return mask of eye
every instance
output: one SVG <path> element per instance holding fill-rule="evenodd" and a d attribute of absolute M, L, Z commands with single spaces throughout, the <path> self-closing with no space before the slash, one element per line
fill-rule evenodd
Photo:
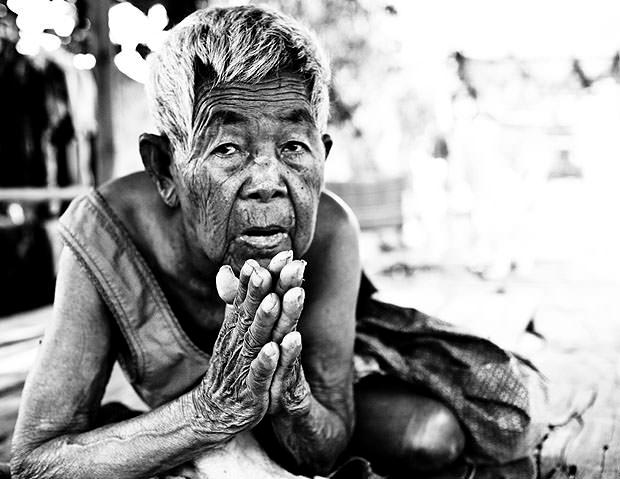
<path fill-rule="evenodd" d="M 223 144 L 217 147 L 213 150 L 212 149 L 212 154 L 216 154 L 216 155 L 225 157 L 227 156 L 231 156 L 239 152 L 240 152 L 240 150 L 236 145 L 229 143 L 225 144 Z"/>
<path fill-rule="evenodd" d="M 304 152 L 309 150 L 306 145 L 300 142 L 296 141 L 289 141 L 284 144 L 282 148 L 282 153 L 298 154 Z"/>

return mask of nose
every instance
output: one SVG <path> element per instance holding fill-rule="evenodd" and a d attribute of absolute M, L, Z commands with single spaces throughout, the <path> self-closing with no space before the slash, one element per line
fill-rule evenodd
<path fill-rule="evenodd" d="M 283 198 L 288 195 L 288 191 L 282 177 L 279 164 L 276 158 L 269 156 L 257 156 L 250 167 L 251 168 L 249 181 L 245 184 L 241 195 L 243 199 L 248 199 L 266 202 L 276 198 Z"/>

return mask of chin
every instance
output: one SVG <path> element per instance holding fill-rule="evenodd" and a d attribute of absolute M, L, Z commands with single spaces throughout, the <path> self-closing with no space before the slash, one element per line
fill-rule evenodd
<path fill-rule="evenodd" d="M 259 264 L 261 266 L 265 268 L 267 268 L 271 260 L 271 258 L 257 258 L 256 260 Z"/>
<path fill-rule="evenodd" d="M 252 259 L 256 261 L 263 267 L 267 267 L 274 256 L 280 252 L 293 249 L 296 254 L 292 238 L 288 234 L 266 235 L 251 235 L 243 234 L 233 238 L 228 245 L 224 259 L 223 264 L 229 264 L 232 268 L 234 272 L 238 274 L 246 260 Z"/>
<path fill-rule="evenodd" d="M 239 275 L 241 269 L 247 260 L 252 259 L 259 263 L 260 266 L 267 268 L 271 260 L 279 251 L 274 252 L 268 251 L 270 252 L 256 252 L 253 254 L 227 254 L 222 263 L 231 266 L 235 274 Z M 287 250 L 284 247 L 282 251 Z"/>

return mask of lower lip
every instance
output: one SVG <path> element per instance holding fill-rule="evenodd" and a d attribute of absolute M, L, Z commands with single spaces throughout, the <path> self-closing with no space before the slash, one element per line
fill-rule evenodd
<path fill-rule="evenodd" d="M 254 248 L 261 249 L 268 249 L 275 248 L 279 246 L 288 239 L 288 234 L 284 232 L 266 235 L 247 235 L 243 234 L 239 236 L 239 240 L 244 243 Z"/>

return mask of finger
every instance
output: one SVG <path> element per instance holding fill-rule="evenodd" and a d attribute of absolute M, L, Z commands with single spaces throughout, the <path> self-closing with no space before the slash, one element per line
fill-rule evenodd
<path fill-rule="evenodd" d="M 238 284 L 236 296 L 233 303 L 237 306 L 241 305 L 245 298 L 247 293 L 248 285 L 250 278 L 252 274 L 259 265 L 255 260 L 249 258 L 244 264 L 240 271 Z"/>
<path fill-rule="evenodd" d="M 240 282 L 236 277 L 232 269 L 229 265 L 224 265 L 219 270 L 216 276 L 216 287 L 218 294 L 223 301 L 228 304 L 232 304 L 235 298 Z"/>
<path fill-rule="evenodd" d="M 260 350 L 256 358 L 251 362 L 247 378 L 246 379 L 246 384 L 251 392 L 258 397 L 262 396 L 268 393 L 278 361 L 279 355 L 279 348 L 275 343 L 269 342 Z"/>
<path fill-rule="evenodd" d="M 280 346 L 280 351 L 279 366 L 282 370 L 283 377 L 288 377 L 295 366 L 296 362 L 300 355 L 302 349 L 301 336 L 298 331 L 294 331 L 285 335 Z"/>
<path fill-rule="evenodd" d="M 296 260 L 284 266 L 279 276 L 278 282 L 275 290 L 277 294 L 281 295 L 293 287 L 298 287 L 302 285 L 305 268 L 307 263 L 302 260 Z"/>
<path fill-rule="evenodd" d="M 280 313 L 280 301 L 278 297 L 275 293 L 271 293 L 262 300 L 251 325 L 245 334 L 242 354 L 246 357 L 254 357 L 263 346 L 270 341 L 274 325 Z"/>
<path fill-rule="evenodd" d="M 237 325 L 239 333 L 243 336 L 253 321 L 259 305 L 271 289 L 272 280 L 271 275 L 267 269 L 258 265 L 252 274 L 248 283 L 247 292 L 245 299 L 239 308 L 239 318 Z"/>
<path fill-rule="evenodd" d="M 272 338 L 275 342 L 279 344 L 286 334 L 294 330 L 300 317 L 302 311 L 305 298 L 305 293 L 302 287 L 294 287 L 285 293 L 282 300 L 282 311 L 279 319 L 275 327 Z"/>
<path fill-rule="evenodd" d="M 294 251 L 290 250 L 280 252 L 273 257 L 269 264 L 267 268 L 270 272 L 274 278 L 278 276 L 284 267 L 292 261 L 293 257 L 293 252 Z"/>
<path fill-rule="evenodd" d="M 300 333 L 295 331 L 287 334 L 282 341 L 278 366 L 274 375 L 270 391 L 270 403 L 269 414 L 276 414 L 281 408 L 283 391 L 288 387 L 287 385 L 295 381 L 294 370 L 302 349 Z"/>

